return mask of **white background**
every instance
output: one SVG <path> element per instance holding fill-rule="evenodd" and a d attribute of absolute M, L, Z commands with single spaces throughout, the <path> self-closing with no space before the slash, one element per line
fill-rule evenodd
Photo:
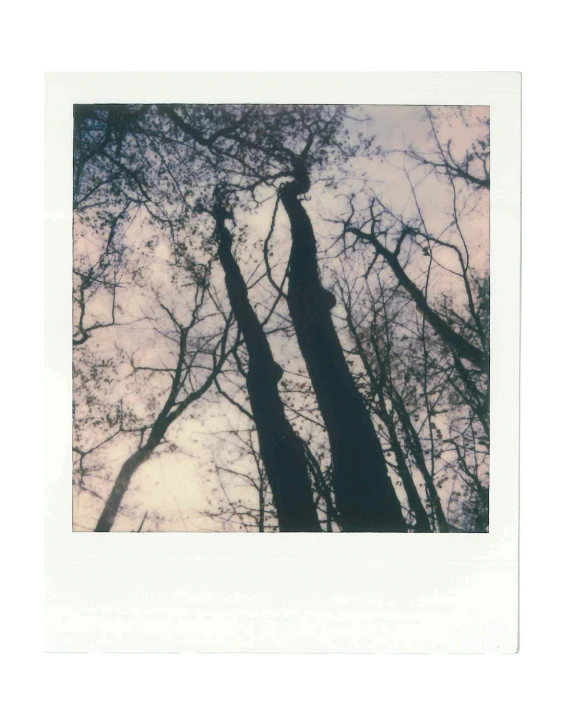
<path fill-rule="evenodd" d="M 422 8 L 396 7 L 394 19 L 376 8 L 323 13 L 317 8 L 264 8 L 262 3 L 246 12 L 239 30 L 227 13 L 235 13 L 240 24 L 241 4 L 224 9 L 215 4 L 204 20 L 191 7 L 183 9 L 136 5 L 136 15 L 116 13 L 116 4 L 99 3 L 78 13 L 74 5 L 50 3 L 48 19 L 28 13 L 19 38 L 17 19 L 8 24 L 16 41 L 4 66 L 10 74 L 4 88 L 4 155 L 9 151 L 14 167 L 4 167 L 5 202 L 3 310 L 7 319 L 4 360 L 7 401 L 4 420 L 8 427 L 5 451 L 3 554 L 6 571 L 5 651 L 9 659 L 8 706 L 15 712 L 8 723 L 25 725 L 50 716 L 60 724 L 187 723 L 197 719 L 205 724 L 269 722 L 273 724 L 389 720 L 394 724 L 452 721 L 461 725 L 515 721 L 554 722 L 554 678 L 560 643 L 558 584 L 560 481 L 557 456 L 560 447 L 559 322 L 560 258 L 558 157 L 559 117 L 551 21 L 533 5 L 536 20 L 506 12 L 502 4 L 472 3 L 452 17 L 449 4 Z M 344 656 L 91 656 L 41 655 L 42 490 L 43 471 L 40 403 L 41 273 L 42 205 L 40 182 L 42 127 L 40 69 L 89 70 L 135 69 L 230 70 L 333 70 L 524 70 L 524 241 L 521 651 L 516 657 Z M 153 28 L 161 17 L 164 27 L 159 35 Z"/>

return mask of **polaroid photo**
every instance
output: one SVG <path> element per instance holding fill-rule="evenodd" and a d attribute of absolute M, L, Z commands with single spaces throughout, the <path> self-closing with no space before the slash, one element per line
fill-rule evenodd
<path fill-rule="evenodd" d="M 521 82 L 519 73 L 54 73 L 46 75 L 47 380 L 50 421 L 46 486 L 46 647 L 47 651 L 513 653 L 518 649 L 518 502 Z"/>

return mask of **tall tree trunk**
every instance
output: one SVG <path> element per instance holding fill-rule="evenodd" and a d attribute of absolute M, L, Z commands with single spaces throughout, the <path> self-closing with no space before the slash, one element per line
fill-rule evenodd
<path fill-rule="evenodd" d="M 295 167 L 295 180 L 281 187 L 280 197 L 290 221 L 292 238 L 289 276 L 288 303 L 298 342 L 307 367 L 329 438 L 333 465 L 333 485 L 340 525 L 344 531 L 406 532 L 407 528 L 396 493 L 389 477 L 382 448 L 369 414 L 349 369 L 329 311 L 335 304 L 335 297 L 322 287 L 318 271 L 316 242 L 311 222 L 299 198 L 310 189 L 310 183 L 304 163 L 299 159 Z"/>
<path fill-rule="evenodd" d="M 224 271 L 227 291 L 233 313 L 244 338 L 249 357 L 247 377 L 247 389 L 260 445 L 260 452 L 271 488 L 281 531 L 304 532 L 320 532 L 321 528 L 313 498 L 304 446 L 287 419 L 277 385 L 283 374 L 282 368 L 275 362 L 265 333 L 249 300 L 246 284 L 232 252 L 232 236 L 224 221 L 230 216 L 218 200 L 213 211 L 216 222 L 216 232 L 218 240 L 218 256 Z"/>

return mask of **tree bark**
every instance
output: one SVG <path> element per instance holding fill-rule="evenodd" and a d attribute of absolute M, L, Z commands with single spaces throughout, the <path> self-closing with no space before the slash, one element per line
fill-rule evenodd
<path fill-rule="evenodd" d="M 335 297 L 322 286 L 318 272 L 316 242 L 312 224 L 298 196 L 309 191 L 310 183 L 304 163 L 299 159 L 295 165 L 294 181 L 281 186 L 280 197 L 290 221 L 292 240 L 289 275 L 288 303 L 298 342 L 307 367 L 329 438 L 333 465 L 333 486 L 339 517 L 339 523 L 343 531 L 406 532 L 407 528 L 396 493 L 389 477 L 381 445 L 368 412 L 349 369 L 329 311 L 335 304 Z"/>
<path fill-rule="evenodd" d="M 271 488 L 277 513 L 280 531 L 291 532 L 320 532 L 321 528 L 313 497 L 304 445 L 287 419 L 277 385 L 283 374 L 282 368 L 275 362 L 265 333 L 249 300 L 246 284 L 232 252 L 232 236 L 224 221 L 230 216 L 217 200 L 213 212 L 216 222 L 216 233 L 218 241 L 218 256 L 224 271 L 227 291 L 233 313 L 244 338 L 249 357 L 247 377 L 247 389 L 260 445 L 260 452 Z"/>
<path fill-rule="evenodd" d="M 147 444 L 136 451 L 125 461 L 120 470 L 108 499 L 96 526 L 95 532 L 109 532 L 112 528 L 124 496 L 130 484 L 132 477 L 142 464 L 149 459 L 154 450 L 156 445 L 152 446 L 149 441 Z"/>

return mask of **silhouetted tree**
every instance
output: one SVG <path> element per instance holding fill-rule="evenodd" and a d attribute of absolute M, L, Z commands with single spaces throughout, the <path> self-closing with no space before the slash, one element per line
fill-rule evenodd
<path fill-rule="evenodd" d="M 232 252 L 232 235 L 226 224 L 226 220 L 234 218 L 218 191 L 216 195 L 212 213 L 216 223 L 215 231 L 218 243 L 218 256 L 224 271 L 226 286 L 231 306 L 249 353 L 246 380 L 247 389 L 260 446 L 260 453 L 273 494 L 280 531 L 321 531 L 313 498 L 304 446 L 286 418 L 282 401 L 276 386 L 283 375 L 283 370 L 274 360 L 265 333 L 249 300 L 245 282 Z"/>

